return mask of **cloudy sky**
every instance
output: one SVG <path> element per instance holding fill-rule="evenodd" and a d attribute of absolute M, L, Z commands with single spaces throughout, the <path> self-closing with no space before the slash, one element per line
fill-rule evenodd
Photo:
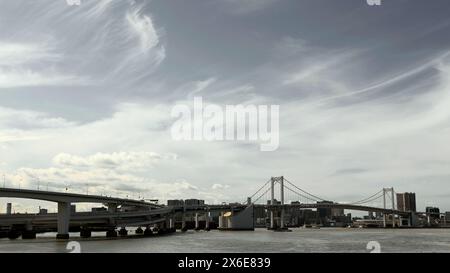
<path fill-rule="evenodd" d="M 243 201 L 272 176 L 283 175 L 299 186 L 330 200 L 356 201 L 392 185 L 397 192 L 416 191 L 420 211 L 427 205 L 440 206 L 442 210 L 450 210 L 450 24 L 448 0 L 402 0 L 384 1 L 380 7 L 368 6 L 364 0 L 230 0 L 150 1 L 81 0 L 81 6 L 68 6 L 65 0 L 0 0 L 0 174 L 8 187 L 37 188 L 38 182 L 42 188 L 114 195 L 166 199 L 196 197 L 210 202 Z M 193 96 L 201 96 L 205 102 L 221 105 L 232 104 L 280 105 L 280 148 L 273 152 L 261 152 L 258 143 L 237 141 L 173 141 L 169 130 L 174 121 L 169 112 L 178 103 L 192 103 Z M 16 210 L 35 210 L 37 203 L 14 200 Z M 0 206 L 3 211 L 7 200 L 3 199 Z"/>

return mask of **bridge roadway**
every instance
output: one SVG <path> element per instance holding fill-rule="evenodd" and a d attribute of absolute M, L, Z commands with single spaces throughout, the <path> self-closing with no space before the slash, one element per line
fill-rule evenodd
<path fill-rule="evenodd" d="M 162 208 L 144 211 L 118 212 L 79 212 L 71 214 L 70 221 L 70 228 L 88 227 L 92 227 L 109 229 L 117 227 L 134 226 L 146 226 L 166 221 L 167 220 L 165 216 L 172 213 L 173 209 L 169 207 Z M 57 213 L 49 213 L 47 214 L 14 214 L 8 215 L 4 214 L 0 215 L 0 226 L 10 226 L 15 225 L 32 226 L 33 228 L 46 230 L 47 229 L 55 229 L 57 226 Z"/>
<path fill-rule="evenodd" d="M 224 204 L 218 205 L 178 206 L 174 207 L 162 206 L 158 208 L 133 211 L 125 211 L 85 212 L 77 212 L 70 215 L 70 220 L 69 227 L 74 229 L 82 227 L 91 227 L 95 229 L 112 229 L 117 227 L 136 226 L 146 226 L 166 222 L 177 213 L 206 213 L 209 211 L 233 211 L 238 212 L 247 208 L 247 205 L 237 204 Z M 51 213 L 47 214 L 14 214 L 8 215 L 4 214 L 0 214 L 0 226 L 6 227 L 11 226 L 30 226 L 37 230 L 52 230 L 57 227 L 58 217 L 57 213 Z M 283 208 L 311 209 L 326 208 L 336 208 L 350 210 L 354 210 L 376 212 L 387 214 L 395 214 L 403 216 L 409 216 L 409 212 L 365 206 L 361 206 L 348 204 L 315 204 L 310 204 L 263 205 L 254 204 L 255 207 L 263 207 L 269 210 L 279 211 Z"/>
<path fill-rule="evenodd" d="M 322 208 L 331 208 L 349 210 L 363 211 L 370 212 L 379 212 L 385 214 L 408 215 L 410 214 L 410 212 L 388 209 L 366 206 L 355 205 L 351 204 L 329 203 L 301 203 L 299 204 L 270 205 L 262 204 L 254 204 L 255 207 L 263 207 L 270 210 L 277 210 L 283 208 L 313 209 Z M 241 210 L 247 207 L 249 205 L 237 204 L 226 204 L 222 205 L 203 205 L 184 207 L 174 207 L 174 211 L 198 211 L 207 210 L 212 211 L 217 210 L 221 211 L 233 209 L 237 210 Z"/>
<path fill-rule="evenodd" d="M 156 204 L 138 200 L 119 198 L 95 195 L 90 195 L 71 193 L 66 193 L 46 191 L 34 190 L 21 189 L 5 188 L 0 188 L 0 197 L 13 198 L 19 198 L 40 200 L 61 203 L 101 203 L 110 205 L 123 206 L 149 207 L 154 208 L 159 208 L 162 206 Z"/>
<path fill-rule="evenodd" d="M 33 199 L 54 202 L 58 203 L 58 213 L 45 215 L 27 214 L 0 215 L 0 226 L 4 226 L 16 224 L 21 224 L 31 226 L 48 226 L 52 227 L 57 226 L 58 238 L 68 238 L 69 227 L 94 225 L 107 227 L 128 226 L 143 226 L 166 221 L 176 213 L 216 211 L 239 211 L 245 209 L 247 205 L 235 203 L 218 205 L 209 205 L 187 206 L 169 207 L 138 200 L 127 199 L 103 196 L 30 190 L 5 188 L 0 188 L 0 197 Z M 255 207 L 262 207 L 273 211 L 288 208 L 308 209 L 327 208 L 334 208 L 372 212 L 379 212 L 385 214 L 395 214 L 405 216 L 410 216 L 411 212 L 405 212 L 396 210 L 373 207 L 348 204 L 330 203 L 314 203 L 306 204 L 264 205 L 254 204 Z M 100 212 L 70 213 L 70 207 L 71 203 L 81 203 L 79 202 L 96 203 L 102 203 L 108 206 L 108 212 Z M 118 206 L 129 206 L 134 207 L 134 211 L 117 211 Z"/>
<path fill-rule="evenodd" d="M 130 206 L 136 208 L 136 210 L 142 210 L 142 208 L 147 208 L 148 210 L 157 209 L 162 209 L 162 206 L 139 200 L 125 199 L 121 198 L 93 195 L 89 195 L 70 193 L 66 193 L 23 189 L 0 188 L 0 197 L 13 198 L 20 198 L 49 201 L 57 203 L 58 210 L 57 217 L 57 238 L 65 239 L 69 238 L 69 232 L 71 213 L 71 203 L 101 203 L 107 205 L 109 213 L 116 213 L 118 206 Z"/>

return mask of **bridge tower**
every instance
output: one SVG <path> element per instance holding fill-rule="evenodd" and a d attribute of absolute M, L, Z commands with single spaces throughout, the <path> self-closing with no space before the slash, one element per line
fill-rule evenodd
<path fill-rule="evenodd" d="M 388 194 L 390 193 L 390 198 L 392 202 L 392 210 L 395 210 L 395 195 L 394 188 L 392 187 L 390 188 L 383 188 L 383 208 L 386 209 L 387 209 L 386 196 L 389 196 Z M 383 217 L 383 226 L 386 227 L 386 223 L 387 219 L 386 220 L 386 215 L 384 212 Z M 393 212 L 392 215 L 392 227 L 395 227 L 395 216 Z"/>
<path fill-rule="evenodd" d="M 276 205 L 275 202 L 275 184 L 278 183 L 280 184 L 280 201 L 281 209 L 280 211 L 276 211 L 274 207 L 271 208 L 270 213 L 270 229 L 274 229 L 276 228 L 275 221 L 275 213 L 280 213 L 280 228 L 283 229 L 285 228 L 284 217 L 285 212 L 284 207 L 284 177 L 282 176 L 280 177 L 271 177 L 270 185 L 271 197 L 270 205 L 272 206 Z"/>

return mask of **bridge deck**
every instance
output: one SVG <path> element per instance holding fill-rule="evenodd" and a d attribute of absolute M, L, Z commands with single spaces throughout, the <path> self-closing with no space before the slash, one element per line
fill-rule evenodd
<path fill-rule="evenodd" d="M 95 195 L 90 195 L 71 193 L 66 193 L 46 191 L 32 190 L 22 189 L 4 188 L 0 188 L 0 197 L 16 198 L 20 198 L 40 200 L 55 202 L 80 203 L 97 203 L 110 204 L 125 205 L 143 207 L 148 207 L 159 208 L 162 206 L 151 203 L 139 200 L 128 199 Z"/>

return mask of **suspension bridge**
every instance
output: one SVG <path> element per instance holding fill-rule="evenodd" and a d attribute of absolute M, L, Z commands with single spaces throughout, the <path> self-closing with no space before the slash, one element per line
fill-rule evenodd
<path fill-rule="evenodd" d="M 325 208 L 382 213 L 383 217 L 383 224 L 386 228 L 388 216 L 394 221 L 396 215 L 404 218 L 408 220 L 408 225 L 411 225 L 411 216 L 412 212 L 406 211 L 400 211 L 395 208 L 395 192 L 393 188 L 384 188 L 377 192 L 365 198 L 352 202 L 338 202 L 322 198 L 299 187 L 281 175 L 280 177 L 272 177 L 265 183 L 251 196 L 247 198 L 246 205 L 263 206 L 270 211 L 270 228 L 274 229 L 278 228 L 285 229 L 284 216 L 285 210 L 289 208 L 308 209 L 316 209 Z M 279 199 L 275 198 L 275 187 L 279 185 Z M 381 207 L 374 206 L 375 202 L 382 200 Z M 280 220 L 278 227 L 275 221 L 276 214 Z M 390 208 L 386 201 L 390 201 Z M 287 199 L 291 203 L 285 203 Z M 396 226 L 393 222 L 392 226 Z"/>
<path fill-rule="evenodd" d="M 69 238 L 69 230 L 81 230 L 81 236 L 90 237 L 91 230 L 107 230 L 107 236 L 113 237 L 117 235 L 115 228 L 121 228 L 119 234 L 127 235 L 126 227 L 139 227 L 136 232 L 142 232 L 141 226 L 146 227 L 146 231 L 141 233 L 152 234 L 154 229 L 160 232 L 174 232 L 177 217 L 184 231 L 186 227 L 186 215 L 195 215 L 195 228 L 199 230 L 199 216 L 204 217 L 208 231 L 211 213 L 220 213 L 222 218 L 219 217 L 219 227 L 227 213 L 236 217 L 236 222 L 244 222 L 245 225 L 233 224 L 234 229 L 254 229 L 253 209 L 262 208 L 268 213 L 270 221 L 269 230 L 285 229 L 285 211 L 292 209 L 331 209 L 352 210 L 381 213 L 383 217 L 383 223 L 386 228 L 388 219 L 392 219 L 392 228 L 396 217 L 407 219 L 409 226 L 414 212 L 397 210 L 394 204 L 394 188 L 385 188 L 369 196 L 354 202 L 339 202 L 327 200 L 309 192 L 293 183 L 281 175 L 280 177 L 272 177 L 266 182 L 252 195 L 242 202 L 218 205 L 203 204 L 199 205 L 187 205 L 171 206 L 157 205 L 140 200 L 118 198 L 83 194 L 78 194 L 22 189 L 0 188 L 0 197 L 43 200 L 57 203 L 57 213 L 43 215 L 35 214 L 12 214 L 0 215 L 0 229 L 9 229 L 15 236 L 21 232 L 23 237 L 35 238 L 36 229 L 51 230 L 57 231 L 57 238 L 65 239 Z M 72 203 L 103 203 L 108 209 L 102 212 L 91 212 L 71 213 Z M 375 201 L 383 200 L 380 206 L 375 206 Z M 279 188 L 279 194 L 276 199 L 275 188 Z M 391 200 L 391 207 L 386 203 Z"/>

